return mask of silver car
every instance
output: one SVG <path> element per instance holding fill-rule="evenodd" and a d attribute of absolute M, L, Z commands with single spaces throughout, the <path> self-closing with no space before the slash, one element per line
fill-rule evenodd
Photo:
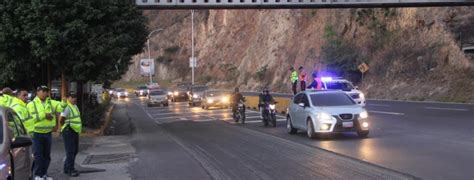
<path fill-rule="evenodd" d="M 17 115 L 10 109 L 5 107 L 0 106 L 0 116 L 1 120 L 0 127 L 0 179 L 31 179 L 32 175 L 31 166 L 32 168 L 32 153 L 31 149 L 32 141 L 27 135 L 24 127 Z"/>
<path fill-rule="evenodd" d="M 166 92 L 161 90 L 152 90 L 154 91 L 150 91 L 148 95 L 148 99 L 147 106 L 150 107 L 156 105 L 160 105 L 167 106 L 169 105 L 168 100 L 168 96 Z"/>
<path fill-rule="evenodd" d="M 342 91 L 306 91 L 298 94 L 293 97 L 288 108 L 287 123 L 287 129 L 289 134 L 294 134 L 299 130 L 303 130 L 307 132 L 308 137 L 312 138 L 329 135 L 332 133 L 351 132 L 356 132 L 361 137 L 367 137 L 369 133 L 369 125 L 368 114 L 366 110 L 363 106 L 358 104 L 348 95 Z"/>

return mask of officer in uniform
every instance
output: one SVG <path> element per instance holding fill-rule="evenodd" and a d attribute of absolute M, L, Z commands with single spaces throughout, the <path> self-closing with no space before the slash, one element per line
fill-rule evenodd
<path fill-rule="evenodd" d="M 32 101 L 27 104 L 27 107 L 31 117 L 29 121 L 33 122 L 27 123 L 32 125 L 26 128 L 32 136 L 33 141 L 33 145 L 34 157 L 35 161 L 33 167 L 33 172 L 36 179 L 53 179 L 47 175 L 47 171 L 49 167 L 51 159 L 52 135 L 51 133 L 56 126 L 56 122 L 54 116 L 51 104 L 47 99 L 50 89 L 46 86 L 41 86 L 37 88 L 36 97 Z"/>
<path fill-rule="evenodd" d="M 82 130 L 82 124 L 79 110 L 76 104 L 77 100 L 76 93 L 70 92 L 67 97 L 67 106 L 61 114 L 60 117 L 60 121 L 62 125 L 61 130 L 64 141 L 65 148 L 66 154 L 66 159 L 64 163 L 64 173 L 71 177 L 75 177 L 79 176 L 79 172 L 74 168 L 75 160 L 76 156 L 78 152 L 79 140 L 79 135 Z"/>

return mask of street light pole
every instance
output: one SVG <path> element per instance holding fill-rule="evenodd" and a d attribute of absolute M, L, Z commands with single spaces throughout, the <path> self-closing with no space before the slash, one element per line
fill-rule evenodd
<path fill-rule="evenodd" d="M 151 31 L 147 37 L 147 46 L 148 56 L 148 60 L 149 62 L 151 58 L 150 51 L 150 38 L 153 33 L 158 32 L 164 30 L 160 28 L 158 29 L 157 29 L 153 31 Z M 152 83 L 152 74 L 151 69 L 152 71 L 151 67 L 152 68 L 150 65 L 149 76 L 150 86 Z M 154 70 L 154 67 L 153 68 Z"/>
<path fill-rule="evenodd" d="M 192 66 L 191 65 L 192 69 L 192 85 L 194 85 L 194 68 L 195 64 L 194 49 L 194 10 L 191 10 L 192 20 L 192 56 L 191 60 L 192 58 L 191 62 Z"/>

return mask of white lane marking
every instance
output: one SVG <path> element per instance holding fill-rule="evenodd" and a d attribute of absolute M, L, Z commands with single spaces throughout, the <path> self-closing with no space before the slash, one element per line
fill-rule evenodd
<path fill-rule="evenodd" d="M 382 104 L 375 104 L 369 103 L 366 105 L 371 106 L 387 107 L 390 107 L 392 105 Z"/>
<path fill-rule="evenodd" d="M 374 113 L 382 114 L 397 115 L 406 115 L 404 113 L 392 112 L 378 111 L 369 111 L 367 112 Z"/>
<path fill-rule="evenodd" d="M 192 120 L 195 122 L 204 122 L 215 121 L 215 119 L 206 119 L 202 120 Z"/>
<path fill-rule="evenodd" d="M 468 111 L 468 109 L 460 108 L 449 108 L 433 107 L 425 107 L 425 109 L 436 110 L 443 110 L 458 111 Z"/>
<path fill-rule="evenodd" d="M 179 119 L 182 120 L 184 121 L 188 119 L 183 117 Z"/>
<path fill-rule="evenodd" d="M 263 121 L 261 120 L 255 120 L 247 121 L 246 119 L 245 123 L 260 123 Z M 277 122 L 281 122 L 286 121 L 286 119 L 277 119 Z M 233 121 L 229 121 L 229 123 L 233 124 L 237 124 Z"/>

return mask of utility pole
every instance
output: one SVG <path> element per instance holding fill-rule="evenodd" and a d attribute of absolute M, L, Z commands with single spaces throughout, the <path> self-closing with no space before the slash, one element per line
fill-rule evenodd
<path fill-rule="evenodd" d="M 150 32 L 147 38 L 147 46 L 148 56 L 148 60 L 149 62 L 151 58 L 150 51 L 150 38 L 153 33 L 158 32 L 164 30 L 160 28 L 155 30 L 154 30 Z M 151 73 L 152 68 L 150 65 L 149 76 L 149 82 L 151 86 L 152 83 L 152 71 Z M 154 70 L 154 67 L 153 68 Z"/>
<path fill-rule="evenodd" d="M 192 58 L 191 62 L 192 66 L 191 65 L 192 71 L 192 85 L 194 85 L 194 72 L 195 64 L 198 64 L 195 62 L 194 51 L 194 10 L 191 10 L 192 22 L 192 55 L 191 60 Z"/>

